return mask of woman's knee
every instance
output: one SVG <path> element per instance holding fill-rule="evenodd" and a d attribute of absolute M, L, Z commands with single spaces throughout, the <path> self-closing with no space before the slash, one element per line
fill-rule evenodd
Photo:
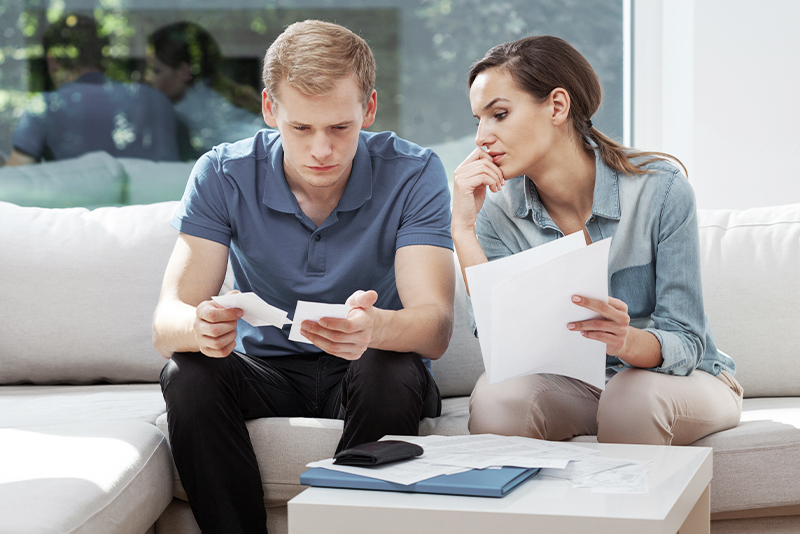
<path fill-rule="evenodd" d="M 487 433 L 501 435 L 516 435 L 543 439 L 542 430 L 534 422 L 539 419 L 534 416 L 533 411 L 537 409 L 530 393 L 524 388 L 508 383 L 489 385 L 485 373 L 479 379 L 472 393 L 469 403 L 469 419 L 468 426 L 470 434 L 480 434 Z"/>
<path fill-rule="evenodd" d="M 598 442 L 667 445 L 672 443 L 672 411 L 668 401 L 661 393 L 657 383 L 661 377 L 651 371 L 640 369 L 626 369 L 610 380 L 600 398 L 597 417 L 598 421 Z"/>

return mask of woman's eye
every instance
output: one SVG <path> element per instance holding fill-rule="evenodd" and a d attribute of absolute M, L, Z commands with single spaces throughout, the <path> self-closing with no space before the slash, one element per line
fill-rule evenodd
<path fill-rule="evenodd" d="M 506 118 L 507 114 L 507 112 L 504 111 L 504 112 L 495 113 L 494 118 L 501 121 L 502 120 Z"/>

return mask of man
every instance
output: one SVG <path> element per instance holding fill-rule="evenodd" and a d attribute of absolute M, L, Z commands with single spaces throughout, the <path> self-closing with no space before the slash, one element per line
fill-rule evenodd
<path fill-rule="evenodd" d="M 116 157 L 142 158 L 160 161 L 179 159 L 177 132 L 177 121 L 171 102 L 161 93 L 145 85 L 113 82 L 102 73 L 103 47 L 108 43 L 98 36 L 95 19 L 82 15 L 68 14 L 48 28 L 45 34 L 44 43 L 48 71 L 58 90 L 43 94 L 32 102 L 31 109 L 22 116 L 13 137 L 13 150 L 8 160 L 7 165 L 20 165 L 33 163 L 46 157 L 57 160 L 76 157 L 91 151 L 103 150 Z"/>
<path fill-rule="evenodd" d="M 170 360 L 161 373 L 174 459 L 202 532 L 266 532 L 262 485 L 244 420 L 258 417 L 295 416 L 344 418 L 344 429 L 338 451 L 391 434 L 417 435 L 420 418 L 439 415 L 442 401 L 424 359 L 435 359 L 445 352 L 452 329 L 454 271 L 449 230 L 449 193 L 442 164 L 433 153 L 387 133 L 360 132 L 374 122 L 377 105 L 374 58 L 366 42 L 345 28 L 316 20 L 293 24 L 270 46 L 265 58 L 262 101 L 264 120 L 278 131 L 262 130 L 253 138 L 217 147 L 198 160 L 173 223 L 181 232 L 166 271 L 162 292 L 154 317 L 154 346 Z M 253 327 L 240 319 L 242 310 L 224 308 L 209 299 L 220 291 L 230 258 L 237 291 L 258 293 L 268 303 L 292 313 L 298 300 L 346 303 L 352 307 L 346 319 L 323 318 L 318 322 L 303 321 L 301 332 L 313 345 L 289 342 L 287 328 Z"/>

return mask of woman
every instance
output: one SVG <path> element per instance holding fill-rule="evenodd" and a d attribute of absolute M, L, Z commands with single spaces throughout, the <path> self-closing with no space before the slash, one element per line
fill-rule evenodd
<path fill-rule="evenodd" d="M 593 128 L 591 118 L 601 103 L 601 85 L 589 62 L 566 42 L 551 36 L 536 36 L 494 47 L 469 70 L 470 107 L 478 120 L 477 147 L 455 171 L 452 234 L 462 268 L 513 254 L 581 230 L 587 243 L 613 236 L 609 260 L 609 303 L 575 295 L 574 304 L 592 310 L 602 318 L 563 325 L 578 334 L 607 344 L 607 381 L 605 392 L 570 377 L 543 374 L 526 376 L 489 386 L 485 374 L 479 379 L 470 401 L 470 432 L 518 435 L 554 441 L 595 434 L 601 442 L 686 445 L 714 432 L 737 426 L 741 412 L 742 389 L 733 376 L 736 367 L 730 357 L 717 350 L 703 307 L 696 216 L 693 193 L 685 177 L 666 154 L 627 150 Z"/>
<path fill-rule="evenodd" d="M 152 69 L 152 85 L 171 99 L 185 130 L 183 138 L 188 139 L 189 146 L 181 146 L 182 159 L 194 159 L 221 142 L 233 142 L 253 135 L 265 126 L 261 113 L 261 96 L 253 87 L 237 83 L 222 75 L 218 69 L 222 60 L 220 49 L 212 35 L 199 25 L 189 22 L 177 22 L 158 29 L 149 38 L 148 59 Z"/>

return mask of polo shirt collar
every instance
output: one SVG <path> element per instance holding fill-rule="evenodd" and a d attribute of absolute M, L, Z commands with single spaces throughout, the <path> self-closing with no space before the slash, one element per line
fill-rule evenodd
<path fill-rule="evenodd" d="M 296 199 L 289 187 L 283 170 L 284 151 L 279 137 L 269 148 L 269 162 L 265 179 L 264 195 L 262 202 L 269 208 L 280 212 L 297 214 L 301 211 Z M 371 160 L 363 136 L 359 136 L 359 143 L 345 190 L 334 212 L 356 210 L 372 197 L 372 169 Z"/>
<path fill-rule="evenodd" d="M 610 219 L 619 220 L 621 216 L 619 197 L 618 176 L 616 171 L 607 166 L 600 155 L 599 151 L 595 151 L 596 159 L 596 171 L 593 198 L 592 215 Z M 524 176 L 523 183 L 517 187 L 524 187 L 523 203 L 521 202 L 514 216 L 518 218 L 525 218 L 530 215 L 533 221 L 541 227 L 557 229 L 557 226 L 550 217 L 539 197 L 534 182 Z"/>
<path fill-rule="evenodd" d="M 108 78 L 100 71 L 92 71 L 79 76 L 75 81 L 75 83 L 92 84 L 101 85 L 107 82 Z"/>

